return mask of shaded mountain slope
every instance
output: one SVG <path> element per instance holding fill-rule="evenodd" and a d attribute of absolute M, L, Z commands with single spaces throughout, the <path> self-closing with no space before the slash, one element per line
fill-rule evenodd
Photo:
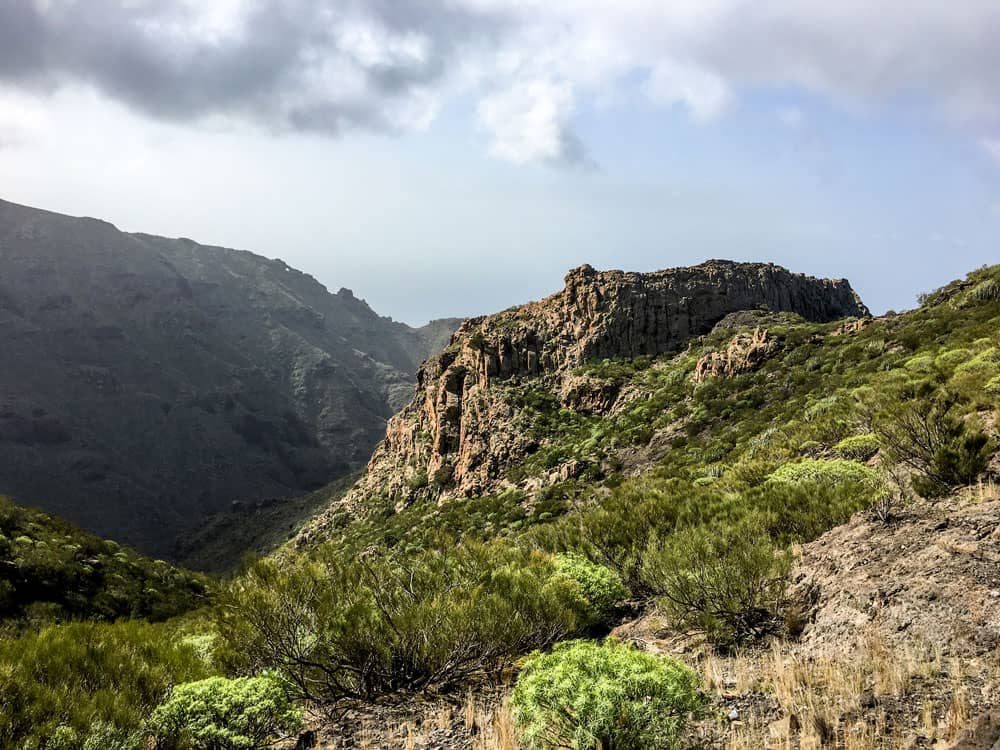
<path fill-rule="evenodd" d="M 320 487 L 363 463 L 384 431 L 385 420 L 411 396 L 414 370 L 458 321 L 440 321 L 418 330 L 379 316 L 347 289 L 332 295 L 314 279 L 278 261 L 243 252 L 140 234 L 127 234 L 100 220 L 68 217 L 0 201 L 0 338 L 5 366 L 0 373 L 0 491 L 160 556 L 170 557 L 176 537 L 236 501 L 292 496 Z"/>

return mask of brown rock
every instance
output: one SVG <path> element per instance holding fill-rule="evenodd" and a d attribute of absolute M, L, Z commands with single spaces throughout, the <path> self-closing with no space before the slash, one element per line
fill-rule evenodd
<path fill-rule="evenodd" d="M 777 341 L 770 337 L 766 329 L 756 328 L 752 334 L 742 333 L 735 336 L 723 352 L 711 352 L 702 357 L 697 363 L 693 377 L 696 382 L 701 382 L 710 377 L 730 377 L 754 371 L 765 361 L 779 351 L 780 347 Z"/>

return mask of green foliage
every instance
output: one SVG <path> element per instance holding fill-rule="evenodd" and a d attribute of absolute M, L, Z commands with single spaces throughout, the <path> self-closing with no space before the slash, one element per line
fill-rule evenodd
<path fill-rule="evenodd" d="M 561 644 L 548 654 L 535 654 L 528 661 L 519 676 L 511 698 L 514 720 L 520 729 L 523 743 L 533 750 L 568 748 L 575 750 L 639 750 L 643 748 L 671 748 L 677 746 L 679 735 L 688 716 L 702 707 L 697 675 L 681 663 L 640 651 L 612 640 L 602 644 L 582 640 Z"/>
<path fill-rule="evenodd" d="M 853 460 L 837 459 L 828 460 L 804 459 L 793 463 L 784 464 L 772 473 L 769 481 L 777 483 L 798 483 L 833 484 L 846 483 L 853 484 L 861 491 L 873 491 L 879 486 L 880 478 L 875 471 Z"/>
<path fill-rule="evenodd" d="M 878 435 L 868 434 L 854 435 L 838 442 L 834 447 L 835 452 L 842 458 L 857 461 L 868 461 L 878 453 L 880 446 Z"/>
<path fill-rule="evenodd" d="M 775 630 L 777 612 L 782 601 L 789 558 L 774 548 L 762 524 L 747 523 L 734 527 L 694 527 L 673 533 L 651 545 L 644 555 L 643 575 L 651 589 L 661 595 L 661 605 L 682 626 L 703 632 L 718 646 L 727 649 Z"/>
<path fill-rule="evenodd" d="M 176 625 L 153 625 L 129 620 L 110 624 L 84 622 L 43 627 L 39 632 L 0 642 L 0 748 L 43 747 L 54 739 L 75 750 L 97 748 L 138 750 L 145 721 L 175 683 L 207 677 L 211 669 L 191 645 L 184 642 Z"/>
<path fill-rule="evenodd" d="M 350 560 L 328 547 L 315 556 L 265 560 L 256 564 L 223 595 L 218 627 L 229 646 L 228 660 L 232 667 L 249 671 L 276 669 L 287 677 L 301 697 L 320 700 L 347 698 L 369 699 L 399 690 L 452 685 L 475 672 L 497 672 L 518 656 L 576 632 L 588 620 L 577 582 L 555 574 L 555 564 L 550 556 L 503 544 L 484 545 L 468 542 L 456 548 L 430 551 L 408 558 L 370 552 Z"/>
<path fill-rule="evenodd" d="M 163 620 L 199 606 L 206 598 L 206 578 L 157 561 L 152 561 L 116 544 L 85 533 L 68 523 L 33 509 L 18 506 L 0 496 L 0 620 L 7 620 L 7 629 L 11 630 L 35 620 L 47 621 L 83 617 L 111 620 L 121 617 L 138 617 L 154 621 Z"/>
<path fill-rule="evenodd" d="M 963 417 L 960 406 L 952 396 L 933 391 L 925 384 L 904 392 L 901 397 L 883 404 L 875 423 L 876 430 L 891 459 L 916 471 L 912 487 L 924 497 L 937 497 L 947 494 L 956 486 L 971 483 L 984 469 L 994 446 L 990 438 L 975 421 Z"/>
<path fill-rule="evenodd" d="M 168 698 L 153 714 L 150 727 L 163 750 L 258 750 L 268 746 L 268 741 L 277 734 L 293 732 L 301 726 L 301 712 L 293 704 L 285 685 L 271 673 L 262 676 L 231 679 L 213 677 L 176 686 Z"/>
<path fill-rule="evenodd" d="M 579 554 L 566 553 L 555 556 L 555 577 L 566 579 L 578 587 L 584 601 L 582 610 L 587 612 L 590 620 L 596 624 L 607 621 L 617 604 L 629 596 L 629 592 L 616 572 L 605 566 L 596 564 Z"/>

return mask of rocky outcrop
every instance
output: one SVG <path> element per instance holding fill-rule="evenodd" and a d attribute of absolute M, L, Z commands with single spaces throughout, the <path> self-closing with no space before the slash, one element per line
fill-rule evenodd
<path fill-rule="evenodd" d="M 171 559 L 174 539 L 201 525 L 207 515 L 227 510 L 232 502 L 287 497 L 309 491 L 364 465 L 384 431 L 387 418 L 412 399 L 416 366 L 445 343 L 459 321 L 438 321 L 418 330 L 379 316 L 346 288 L 333 295 L 321 283 L 281 261 L 186 240 L 123 233 L 104 221 L 64 216 L 0 201 L 0 489 L 0 493 L 71 519 L 90 530 Z"/>
<path fill-rule="evenodd" d="M 511 403 L 503 386 L 529 380 L 543 379 L 565 406 L 590 411 L 610 408 L 619 397 L 613 386 L 591 387 L 576 376 L 573 369 L 590 360 L 657 355 L 682 349 L 693 337 L 707 333 L 729 313 L 760 308 L 776 312 L 795 313 L 811 321 L 829 321 L 868 313 L 847 281 L 810 278 L 773 265 L 710 261 L 698 266 L 645 274 L 616 271 L 599 272 L 586 265 L 568 272 L 563 290 L 547 298 L 491 316 L 466 320 L 443 353 L 426 361 L 419 371 L 417 392 L 412 402 L 388 423 L 384 442 L 376 449 L 365 476 L 346 498 L 346 504 L 360 509 L 372 496 L 386 497 L 399 506 L 419 496 L 446 498 L 497 490 L 506 471 L 538 445 L 517 423 L 518 406 Z M 771 346 L 763 340 L 755 351 Z"/>
<path fill-rule="evenodd" d="M 731 377 L 755 371 L 761 365 L 780 350 L 780 344 L 770 336 L 767 330 L 758 327 L 751 333 L 740 333 L 735 336 L 724 351 L 710 352 L 698 360 L 693 376 L 694 382 L 701 382 L 710 377 Z"/>

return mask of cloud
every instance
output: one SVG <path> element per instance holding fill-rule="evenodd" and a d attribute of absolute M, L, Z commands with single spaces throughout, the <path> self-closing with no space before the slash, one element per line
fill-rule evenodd
<path fill-rule="evenodd" d="M 726 83 L 717 75 L 696 65 L 668 60 L 658 63 L 653 69 L 648 82 L 648 94 L 653 102 L 670 105 L 685 104 L 696 121 L 712 121 L 722 114 L 730 99 L 730 94 Z"/>
<path fill-rule="evenodd" d="M 588 160 L 580 141 L 570 127 L 574 104 L 573 89 L 567 84 L 544 80 L 520 81 L 508 90 L 492 94 L 481 101 L 478 107 L 478 115 L 483 125 L 491 132 L 493 139 L 491 152 L 494 156 L 516 163 L 539 161 L 569 164 L 586 164 Z"/>
<path fill-rule="evenodd" d="M 391 133 L 427 127 L 449 99 L 468 95 L 478 102 L 478 118 L 490 133 L 492 154 L 515 161 L 581 162 L 586 152 L 573 130 L 574 113 L 587 102 L 613 101 L 636 91 L 650 107 L 678 107 L 698 123 L 724 117 L 738 98 L 755 89 L 796 89 L 849 108 L 876 108 L 895 97 L 918 97 L 945 121 L 972 137 L 1000 131 L 1000 5 L 993 0 L 942 3 L 937 0 L 796 0 L 508 0 L 29 0 L 0 2 L 0 84 L 49 91 L 68 85 L 87 85 L 152 117 L 183 122 L 215 117 L 247 120 L 277 131 L 300 130 L 336 135 L 355 128 Z M 786 125 L 798 118 L 788 110 Z"/>
<path fill-rule="evenodd" d="M 334 134 L 353 128 L 393 131 L 424 125 L 437 109 L 435 89 L 441 85 L 462 45 L 488 39 L 505 25 L 499 11 L 465 9 L 445 0 L 400 4 L 385 0 L 262 0 L 258 2 L 159 0 L 22 0 L 0 3 L 0 82 L 49 91 L 68 84 L 86 84 L 148 115 L 161 119 L 185 121 L 214 116 L 234 116 L 250 119 L 277 130 L 311 130 Z"/>
<path fill-rule="evenodd" d="M 0 91 L 0 148 L 23 145 L 29 143 L 49 128 L 50 122 L 45 109 L 35 98 L 22 94 Z"/>

